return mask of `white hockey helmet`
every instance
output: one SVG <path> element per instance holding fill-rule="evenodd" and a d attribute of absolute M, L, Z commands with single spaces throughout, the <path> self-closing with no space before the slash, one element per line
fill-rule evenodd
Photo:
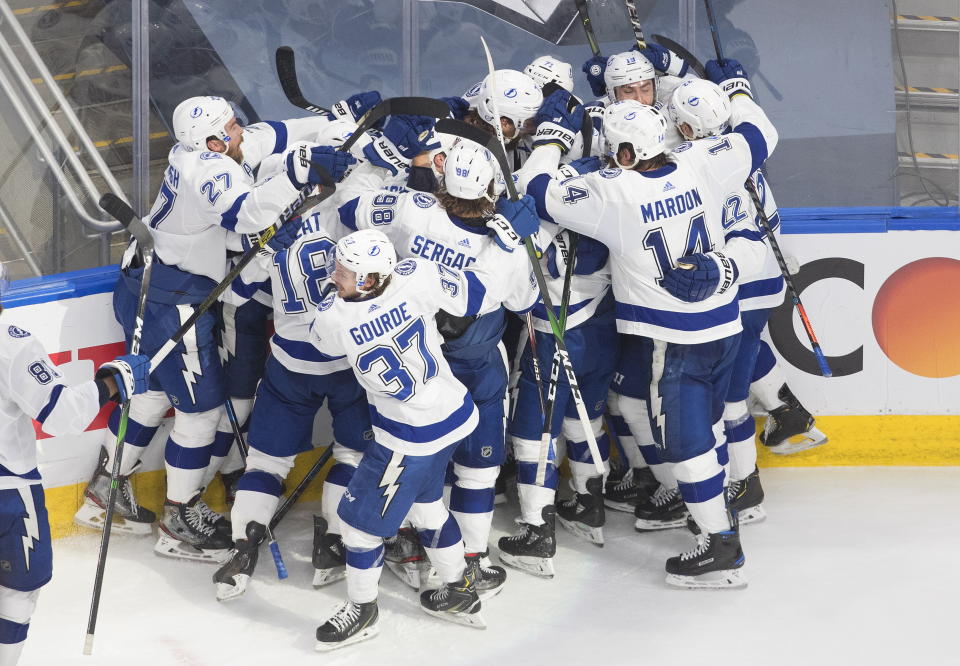
<path fill-rule="evenodd" d="M 356 273 L 356 288 L 362 295 L 370 292 L 364 289 L 364 284 L 370 275 L 378 275 L 382 280 L 391 273 L 396 263 L 396 253 L 393 245 L 386 235 L 375 229 L 364 229 L 350 234 L 340 239 L 336 246 L 336 261 L 345 268 Z"/>
<path fill-rule="evenodd" d="M 550 55 L 546 55 L 537 58 L 524 68 L 524 73 L 532 78 L 542 87 L 552 81 L 572 94 L 574 88 L 573 71 L 571 65 Z"/>
<path fill-rule="evenodd" d="M 519 131 L 523 126 L 525 121 L 534 117 L 543 101 L 542 91 L 533 78 L 519 71 L 508 69 L 502 69 L 490 74 L 484 79 L 477 101 L 477 111 L 482 120 L 493 126 L 500 121 L 493 112 L 492 95 L 496 93 L 496 107 L 500 116 L 510 119 Z M 495 83 L 491 81 L 491 77 L 495 77 Z"/>
<path fill-rule="evenodd" d="M 207 139 L 212 136 L 227 143 L 230 139 L 225 129 L 226 125 L 235 117 L 234 109 L 224 98 L 216 96 L 191 97 L 178 104 L 173 113 L 172 120 L 175 137 L 186 150 L 207 150 Z"/>
<path fill-rule="evenodd" d="M 608 105 L 603 113 L 603 127 L 606 144 L 606 155 L 625 168 L 633 168 L 641 160 L 649 159 L 664 152 L 666 148 L 666 131 L 668 127 L 667 121 L 663 114 L 653 107 L 645 105 L 635 100 L 625 100 Z M 632 165 L 620 164 L 617 160 L 617 154 L 622 144 L 627 144 L 632 150 L 635 156 Z"/>
<path fill-rule="evenodd" d="M 719 134 L 727 123 L 731 113 L 731 105 L 728 97 L 716 83 L 701 79 L 691 79 L 676 88 L 667 107 L 667 112 L 671 120 L 679 128 L 684 123 L 689 125 L 693 133 L 693 139 Z"/>
<path fill-rule="evenodd" d="M 643 55 L 636 51 L 629 51 L 611 55 L 607 61 L 607 65 L 604 74 L 604 80 L 610 102 L 616 102 L 616 87 L 648 80 L 655 80 L 655 71 L 651 62 Z"/>
<path fill-rule="evenodd" d="M 498 192 L 498 187 L 494 185 L 492 197 L 490 190 L 491 181 L 501 181 L 498 165 L 492 153 L 485 148 L 471 141 L 458 140 L 447 153 L 444 165 L 443 181 L 444 189 L 452 196 L 466 200 L 475 200 L 481 197 L 493 202 Z"/>

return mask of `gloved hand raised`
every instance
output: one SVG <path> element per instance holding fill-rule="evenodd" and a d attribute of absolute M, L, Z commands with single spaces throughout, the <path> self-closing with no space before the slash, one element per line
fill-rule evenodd
<path fill-rule="evenodd" d="M 722 64 L 716 60 L 710 60 L 705 65 L 705 72 L 709 80 L 719 85 L 724 92 L 732 99 L 736 94 L 745 94 L 752 98 L 751 89 L 747 75 L 741 64 L 737 60 L 727 59 Z"/>
<path fill-rule="evenodd" d="M 276 225 L 257 233 L 245 234 L 241 241 L 241 245 L 244 252 L 257 245 L 264 235 L 269 234 L 269 238 L 259 251 L 261 255 L 269 255 L 274 254 L 290 247 L 297 238 L 304 222 L 302 216 L 298 216 L 281 225 Z"/>
<path fill-rule="evenodd" d="M 486 225 L 497 233 L 496 241 L 503 250 L 510 252 L 522 245 L 524 240 L 537 232 L 540 222 L 533 197 L 525 195 L 515 202 L 502 197 L 498 199 L 496 207 L 497 213 L 491 220 Z"/>
<path fill-rule="evenodd" d="M 672 295 L 685 302 L 700 302 L 715 294 L 721 294 L 727 291 L 735 284 L 740 272 L 734 260 L 717 251 L 685 256 L 677 260 L 677 268 L 667 270 L 660 282 L 661 286 Z"/>
<path fill-rule="evenodd" d="M 344 100 L 337 102 L 333 107 L 328 115 L 332 119 L 344 119 L 354 122 L 358 122 L 365 113 L 382 101 L 381 95 L 377 90 L 362 92 L 353 95 Z"/>
<path fill-rule="evenodd" d="M 433 127 L 436 120 L 430 117 L 407 115 L 395 115 L 387 122 L 382 136 L 364 147 L 363 152 L 366 158 L 373 164 L 389 170 L 394 176 L 401 170 L 409 168 L 410 160 L 420 153 L 438 148 L 440 145 L 433 132 Z"/>
<path fill-rule="evenodd" d="M 456 96 L 454 97 L 442 97 L 441 100 L 447 104 L 450 109 L 450 113 L 451 117 L 458 120 L 462 120 L 465 116 L 469 109 L 469 103 L 461 97 Z"/>
<path fill-rule="evenodd" d="M 687 73 L 689 66 L 679 55 L 660 45 L 649 41 L 645 49 L 640 49 L 634 45 L 634 49 L 639 51 L 643 55 L 651 62 L 656 70 L 662 73 L 673 76 L 682 77 Z"/>
<path fill-rule="evenodd" d="M 569 92 L 564 89 L 558 89 L 547 97 L 542 104 L 535 117 L 537 128 L 533 143 L 534 147 L 550 144 L 558 145 L 564 154 L 570 150 L 578 132 L 580 131 L 585 120 L 585 112 L 583 106 L 575 102 Z"/>
<path fill-rule="evenodd" d="M 108 376 L 113 379 L 117 387 L 117 399 L 120 403 L 127 401 L 134 395 L 146 392 L 148 389 L 150 368 L 150 357 L 143 355 L 122 355 L 111 361 L 101 365 L 95 376 L 98 380 Z"/>
<path fill-rule="evenodd" d="M 336 183 L 345 175 L 349 166 L 356 163 L 356 159 L 347 152 L 338 151 L 329 146 L 322 146 L 306 142 L 300 142 L 292 145 L 288 150 L 286 157 L 286 174 L 295 188 L 301 189 L 311 184 L 315 185 L 323 183 L 323 175 L 316 167 L 324 169 Z"/>
<path fill-rule="evenodd" d="M 595 56 L 585 62 L 581 69 L 585 73 L 592 92 L 596 97 L 600 97 L 606 94 L 606 86 L 604 76 L 607 63 L 607 57 L 602 56 Z"/>

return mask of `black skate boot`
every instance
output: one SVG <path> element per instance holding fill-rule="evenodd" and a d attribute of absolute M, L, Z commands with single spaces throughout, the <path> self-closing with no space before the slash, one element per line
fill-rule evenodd
<path fill-rule="evenodd" d="M 315 651 L 329 651 L 343 647 L 374 637 L 379 632 L 378 619 L 378 606 L 376 601 L 358 604 L 348 601 L 331 617 L 322 625 L 317 628 Z"/>
<path fill-rule="evenodd" d="M 742 571 L 745 558 L 740 545 L 739 532 L 734 529 L 726 531 L 698 536 L 698 546 L 693 550 L 671 558 L 666 561 L 666 582 L 673 586 L 696 589 L 730 588 L 745 587 L 748 583 Z"/>
<path fill-rule="evenodd" d="M 487 552 L 481 553 L 466 553 L 465 558 L 468 568 L 473 568 L 478 594 L 481 600 L 486 600 L 498 594 L 503 588 L 507 576 L 503 567 L 492 565 Z"/>
<path fill-rule="evenodd" d="M 420 596 L 421 607 L 427 613 L 445 620 L 481 629 L 486 628 L 486 624 L 480 612 L 481 604 L 477 589 L 476 572 L 469 566 L 465 569 L 462 579 L 456 583 L 443 583 L 438 589 L 423 591 Z"/>
<path fill-rule="evenodd" d="M 215 511 L 207 505 L 202 498 L 197 501 L 196 507 L 206 523 L 213 527 L 218 535 L 230 538 L 232 534 L 232 526 L 229 520 L 222 514 Z M 202 495 L 203 489 L 200 490 Z"/>
<path fill-rule="evenodd" d="M 428 568 L 428 563 L 416 529 L 408 526 L 400 529 L 395 537 L 385 540 L 384 562 L 388 569 L 405 583 L 414 589 L 420 590 L 421 584 L 422 568 Z"/>
<path fill-rule="evenodd" d="M 639 502 L 649 497 L 658 485 L 649 467 L 628 469 L 618 482 L 609 480 L 605 486 L 604 503 L 606 507 L 614 510 L 632 513 Z M 648 489 L 650 484 L 648 479 L 653 479 L 653 489 Z"/>
<path fill-rule="evenodd" d="M 763 431 L 760 435 L 760 441 L 773 452 L 784 455 L 798 452 L 827 443 L 827 437 L 815 427 L 815 421 L 812 415 L 802 406 L 785 383 L 778 392 L 778 396 L 784 405 L 769 412 Z"/>
<path fill-rule="evenodd" d="M 346 573 L 345 562 L 345 552 L 340 535 L 327 534 L 328 524 L 323 517 L 314 515 L 314 533 L 312 562 L 314 570 L 313 587 L 318 588 L 345 578 Z"/>
<path fill-rule="evenodd" d="M 764 497 L 764 492 L 760 481 L 759 472 L 757 468 L 743 480 L 730 482 L 727 489 L 727 502 L 729 510 L 737 515 L 740 524 L 747 524 L 764 520 L 767 516 L 762 505 Z"/>
<path fill-rule="evenodd" d="M 237 484 L 245 469 L 241 468 L 232 472 L 220 472 L 220 479 L 224 489 L 225 502 L 228 507 L 232 507 L 234 503 L 236 494 Z"/>
<path fill-rule="evenodd" d="M 137 535 L 145 535 L 152 533 L 152 524 L 156 519 L 155 513 L 137 504 L 130 479 L 141 465 L 139 460 L 128 475 L 119 477 L 111 531 Z M 74 517 L 75 524 L 102 530 L 108 504 L 111 481 L 111 472 L 106 469 L 107 453 L 106 448 L 101 448 L 99 464 L 85 490 L 84 501 Z"/>
<path fill-rule="evenodd" d="M 186 503 L 178 503 L 167 500 L 164 505 L 163 516 L 160 522 L 159 538 L 154 548 L 156 553 L 164 556 L 218 563 L 222 562 L 228 557 L 232 542 L 229 536 L 225 536 L 217 532 L 214 527 L 206 522 L 198 507 L 199 493 Z"/>
<path fill-rule="evenodd" d="M 501 467 L 497 478 L 495 482 L 495 505 L 503 504 L 508 501 L 507 492 L 508 482 L 515 482 L 517 468 L 515 460 L 512 455 L 507 457 L 504 463 Z"/>
<path fill-rule="evenodd" d="M 634 513 L 636 520 L 635 527 L 636 531 L 643 532 L 675 528 L 684 526 L 687 514 L 687 510 L 678 488 L 669 489 L 661 484 L 649 499 L 639 502 L 635 508 Z"/>
<path fill-rule="evenodd" d="M 230 554 L 229 559 L 214 573 L 213 580 L 216 585 L 216 595 L 218 601 L 226 601 L 239 597 L 244 593 L 253 574 L 258 558 L 258 550 L 266 535 L 266 526 L 257 522 L 249 522 L 245 528 L 246 538 L 237 540 Z"/>
<path fill-rule="evenodd" d="M 500 551 L 499 560 L 507 565 L 544 578 L 553 578 L 555 574 L 553 559 L 556 553 L 555 523 L 556 519 L 556 507 L 548 506 L 542 509 L 543 524 L 538 526 L 520 522 L 520 531 L 513 536 L 500 538 L 498 544 Z"/>
<path fill-rule="evenodd" d="M 561 525 L 570 532 L 600 547 L 604 546 L 603 527 L 605 520 L 605 513 L 602 492 L 602 477 L 598 476 L 586 480 L 587 494 L 576 493 L 569 499 L 557 504 L 557 518 Z"/>

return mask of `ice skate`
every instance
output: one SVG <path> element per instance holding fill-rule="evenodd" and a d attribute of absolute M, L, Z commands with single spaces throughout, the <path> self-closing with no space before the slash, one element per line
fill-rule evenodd
<path fill-rule="evenodd" d="M 641 468 L 631 468 L 618 480 L 608 481 L 605 487 L 604 503 L 607 508 L 624 512 L 633 513 L 636 505 L 642 500 L 648 498 L 658 485 L 648 466 Z M 652 478 L 652 489 L 650 482 Z"/>
<path fill-rule="evenodd" d="M 315 651 L 330 651 L 366 640 L 375 636 L 379 633 L 378 619 L 378 607 L 376 601 L 358 604 L 348 601 L 332 616 L 323 624 L 316 629 Z"/>
<path fill-rule="evenodd" d="M 666 582 L 673 586 L 692 589 L 712 589 L 745 587 L 747 582 L 742 570 L 745 558 L 740 545 L 739 534 L 735 529 L 721 532 L 698 536 L 698 546 L 693 550 L 668 559 L 666 563 Z"/>
<path fill-rule="evenodd" d="M 480 629 L 486 629 L 486 624 L 481 613 L 481 601 L 478 594 L 475 576 L 476 572 L 469 565 L 458 583 L 443 583 L 437 590 L 427 590 L 421 593 L 420 600 L 422 609 L 429 614 L 448 621 L 469 626 Z"/>
<path fill-rule="evenodd" d="M 341 538 L 337 535 L 327 533 L 327 521 L 323 517 L 314 515 L 314 533 L 312 563 L 314 568 L 313 587 L 318 588 L 345 578 L 346 574 L 345 554 Z"/>
<path fill-rule="evenodd" d="M 815 419 L 800 403 L 785 383 L 778 392 L 778 397 L 785 404 L 770 411 L 763 430 L 760 434 L 760 441 L 775 454 L 787 455 L 825 444 L 829 439 L 815 425 Z"/>
<path fill-rule="evenodd" d="M 487 552 L 482 553 L 471 553 L 464 555 L 468 568 L 474 569 L 478 595 L 481 600 L 486 600 L 495 596 L 503 589 L 507 575 L 503 567 L 492 565 Z"/>
<path fill-rule="evenodd" d="M 129 474 L 118 478 L 118 489 L 116 495 L 111 531 L 136 535 L 144 535 L 152 533 L 152 524 L 156 519 L 155 513 L 137 504 L 130 479 L 142 464 L 138 461 Z M 74 517 L 74 522 L 79 525 L 102 530 L 106 514 L 111 482 L 111 473 L 106 469 L 107 455 L 106 449 L 101 448 L 99 464 L 85 490 L 84 501 Z"/>
<path fill-rule="evenodd" d="M 736 513 L 740 525 L 762 521 L 767 517 L 762 504 L 764 497 L 764 492 L 760 481 L 759 472 L 756 467 L 753 472 L 743 480 L 730 482 L 727 489 L 727 502 L 729 510 Z"/>
<path fill-rule="evenodd" d="M 602 494 L 602 477 L 597 476 L 587 480 L 586 487 L 588 492 L 584 494 L 576 493 L 569 499 L 557 504 L 557 519 L 564 528 L 575 535 L 588 541 L 600 547 L 604 546 L 603 527 L 605 520 L 605 513 Z"/>
<path fill-rule="evenodd" d="M 421 590 L 421 568 L 426 565 L 425 552 L 421 545 L 417 531 L 411 527 L 400 528 L 397 535 L 391 539 L 384 540 L 384 561 L 388 569 L 405 583 L 414 589 Z"/>
<path fill-rule="evenodd" d="M 246 538 L 237 540 L 234 547 L 230 552 L 229 559 L 214 573 L 213 580 L 216 585 L 216 595 L 218 601 L 227 601 L 243 595 L 253 574 L 257 562 L 259 547 L 266 535 L 266 526 L 257 522 L 249 522 L 246 527 Z"/>
<path fill-rule="evenodd" d="M 520 529 L 514 536 L 500 538 L 498 545 L 500 550 L 499 559 L 505 565 L 548 579 L 553 578 L 555 574 L 553 559 L 556 553 L 555 523 L 556 519 L 556 507 L 546 506 L 542 512 L 544 524 L 537 526 L 519 521 Z"/>
<path fill-rule="evenodd" d="M 213 527 L 219 535 L 230 537 L 232 533 L 232 526 L 229 520 L 222 514 L 215 511 L 206 504 L 202 498 L 197 501 L 196 507 L 202 516 L 205 522 Z"/>
<path fill-rule="evenodd" d="M 683 527 L 686 521 L 687 509 L 677 488 L 668 489 L 661 484 L 650 498 L 637 504 L 634 511 L 636 519 L 635 527 L 636 531 L 643 532 Z"/>
<path fill-rule="evenodd" d="M 187 503 L 178 503 L 167 500 L 164 505 L 163 517 L 160 523 L 159 538 L 154 548 L 155 553 L 163 556 L 217 563 L 223 562 L 229 556 L 232 543 L 230 537 L 218 533 L 214 527 L 206 522 L 197 506 L 199 502 L 199 493 Z"/>

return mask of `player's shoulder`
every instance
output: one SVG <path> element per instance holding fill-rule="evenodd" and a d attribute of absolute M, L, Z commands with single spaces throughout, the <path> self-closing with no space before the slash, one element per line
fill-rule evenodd
<path fill-rule="evenodd" d="M 408 190 L 398 194 L 398 203 L 408 209 L 415 210 L 430 210 L 428 209 L 440 210 L 436 196 L 430 193 L 419 191 L 412 191 Z"/>
<path fill-rule="evenodd" d="M 7 320 L 0 324 L 0 358 L 4 359 L 8 361 L 16 357 L 27 349 L 34 350 L 42 347 L 36 337 L 28 330 L 11 321 Z"/>
<path fill-rule="evenodd" d="M 426 265 L 432 263 L 427 260 L 418 258 L 407 258 L 399 262 L 394 266 L 393 273 L 401 281 L 406 278 L 416 275 L 422 275 L 426 273 L 424 269 Z"/>

